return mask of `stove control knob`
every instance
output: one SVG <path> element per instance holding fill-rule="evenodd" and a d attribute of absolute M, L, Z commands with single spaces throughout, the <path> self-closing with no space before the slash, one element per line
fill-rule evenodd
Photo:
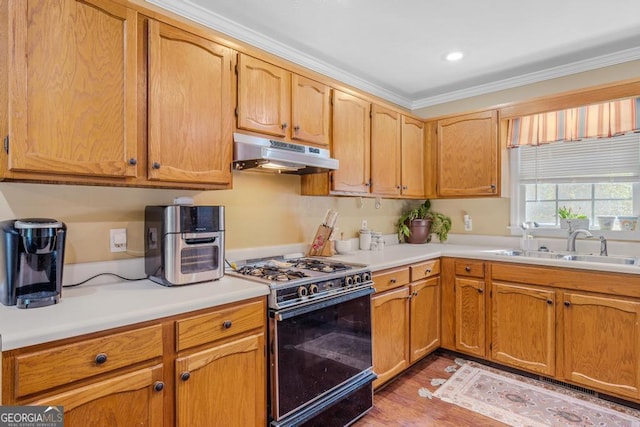
<path fill-rule="evenodd" d="M 361 276 L 359 275 L 354 275 L 353 277 L 355 285 L 356 284 L 362 283 L 361 282 Z"/>
<path fill-rule="evenodd" d="M 371 273 L 367 272 L 366 272 L 362 274 L 362 280 L 365 281 L 371 281 Z"/>
<path fill-rule="evenodd" d="M 315 284 L 311 284 L 313 285 L 310 285 L 308 290 L 309 294 L 309 295 L 313 295 L 318 293 L 319 289 L 317 285 Z"/>
<path fill-rule="evenodd" d="M 352 276 L 349 276 L 345 278 L 344 282 L 344 286 L 349 286 L 353 285 L 354 280 Z"/>
<path fill-rule="evenodd" d="M 307 287 L 301 286 L 299 288 L 298 286 L 297 293 L 298 297 L 302 297 L 306 296 L 308 292 L 306 288 Z"/>

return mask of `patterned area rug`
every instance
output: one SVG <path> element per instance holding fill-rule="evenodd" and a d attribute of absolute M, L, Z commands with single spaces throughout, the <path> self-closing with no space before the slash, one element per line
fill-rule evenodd
<path fill-rule="evenodd" d="M 533 379 L 500 371 L 472 362 L 465 362 L 459 367 L 453 376 L 434 392 L 433 396 L 492 418 L 512 426 L 542 427 L 551 426 L 617 426 L 640 427 L 640 411 L 610 402 L 582 393 L 549 384 Z"/>

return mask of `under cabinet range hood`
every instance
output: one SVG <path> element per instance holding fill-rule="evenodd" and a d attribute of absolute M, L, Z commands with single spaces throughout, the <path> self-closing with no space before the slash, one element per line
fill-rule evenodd
<path fill-rule="evenodd" d="M 330 157 L 329 150 L 295 143 L 269 139 L 241 133 L 234 133 L 234 153 L 233 170 L 246 170 L 250 169 L 267 172 L 294 174 L 300 175 L 326 172 L 338 169 L 339 161 Z"/>

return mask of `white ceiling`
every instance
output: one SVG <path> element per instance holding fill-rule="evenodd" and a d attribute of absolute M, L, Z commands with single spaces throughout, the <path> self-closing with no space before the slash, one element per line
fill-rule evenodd
<path fill-rule="evenodd" d="M 284 58 L 411 109 L 415 109 L 629 61 L 640 59 L 640 0 L 536 0 L 524 1 L 502 0 L 152 0 L 146 0 Z M 447 62 L 443 57 L 452 50 L 464 51 L 465 57 L 456 63 Z"/>

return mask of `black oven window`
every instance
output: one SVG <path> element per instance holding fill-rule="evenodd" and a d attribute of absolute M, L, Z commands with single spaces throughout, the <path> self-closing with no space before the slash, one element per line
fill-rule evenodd
<path fill-rule="evenodd" d="M 371 343 L 371 319 L 370 294 L 276 322 L 278 412 L 281 417 L 339 385 L 372 366 Z"/>

